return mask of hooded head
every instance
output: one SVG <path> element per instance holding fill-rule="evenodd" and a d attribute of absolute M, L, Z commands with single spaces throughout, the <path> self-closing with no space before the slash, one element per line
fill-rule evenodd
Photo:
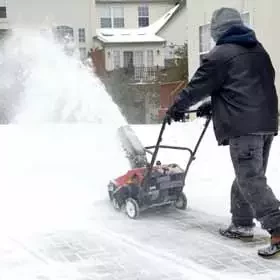
<path fill-rule="evenodd" d="M 211 23 L 211 35 L 216 44 L 235 43 L 247 47 L 252 47 L 256 45 L 257 41 L 254 31 L 245 26 L 240 14 L 238 11 L 232 8 L 227 8 L 223 7 L 215 11 L 212 16 Z"/>
<path fill-rule="evenodd" d="M 243 27 L 244 25 L 240 14 L 237 10 L 230 8 L 224 8 L 224 7 L 214 11 L 214 12 L 212 16 L 211 23 L 211 35 L 214 41 L 217 42 L 219 38 L 221 38 L 223 34 L 229 30 L 232 26 L 238 26 Z"/>

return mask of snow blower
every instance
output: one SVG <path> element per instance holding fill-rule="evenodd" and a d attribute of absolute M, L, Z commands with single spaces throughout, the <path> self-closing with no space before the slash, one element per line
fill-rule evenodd
<path fill-rule="evenodd" d="M 119 128 L 118 133 L 123 147 L 131 165 L 131 170 L 119 177 L 110 181 L 108 185 L 108 191 L 110 200 L 115 209 L 119 211 L 124 210 L 129 218 L 136 219 L 142 211 L 154 207 L 169 205 L 173 205 L 178 209 L 187 209 L 187 198 L 183 191 L 186 176 L 192 162 L 195 158 L 197 151 L 211 120 L 210 115 L 206 120 L 204 127 L 195 146 L 194 150 L 184 147 L 161 145 L 162 137 L 168 121 L 166 116 L 163 120 L 156 144 L 153 146 L 144 147 L 130 126 L 123 126 Z M 159 149 L 167 149 L 180 150 L 189 152 L 190 156 L 185 168 L 180 167 L 177 163 L 162 164 L 157 158 Z M 147 154 L 151 154 L 151 162 L 147 161 Z M 194 110 L 192 111 L 187 111 L 186 114 L 192 113 L 198 111 Z"/>

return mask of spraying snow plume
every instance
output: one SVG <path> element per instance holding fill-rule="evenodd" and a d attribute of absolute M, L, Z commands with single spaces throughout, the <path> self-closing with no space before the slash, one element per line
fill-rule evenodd
<path fill-rule="evenodd" d="M 1 86 L 0 88 L 2 95 L 5 94 L 5 99 L 13 113 L 12 122 L 17 123 L 71 122 L 90 122 L 102 124 L 110 124 L 114 123 L 118 125 L 125 123 L 125 120 L 119 111 L 117 105 L 113 103 L 111 98 L 107 93 L 104 86 L 96 75 L 94 75 L 93 70 L 82 63 L 79 58 L 79 54 L 74 51 L 72 55 L 68 55 L 63 47 L 56 42 L 51 32 L 41 33 L 38 31 L 14 30 L 12 36 L 5 42 L 1 53 L 0 60 L 1 73 L 0 76 Z"/>
<path fill-rule="evenodd" d="M 42 228 L 49 229 L 53 226 L 62 226 L 69 222 L 70 226 L 75 228 L 76 223 L 86 218 L 93 203 L 107 198 L 107 185 L 110 179 L 118 175 L 126 169 L 128 164 L 117 137 L 117 130 L 120 125 L 126 124 L 126 121 L 100 81 L 91 68 L 84 65 L 75 51 L 65 52 L 65 46 L 60 45 L 56 42 L 51 33 L 42 33 L 35 31 L 15 30 L 11 36 L 5 41 L 0 52 L 0 92 L 2 105 L 6 108 L 5 112 L 9 118 L 9 125 L 0 126 L 0 134 L 2 141 L 0 167 L 2 171 L 0 191 L 0 217 L 7 227 L 16 229 L 20 232 Z"/>

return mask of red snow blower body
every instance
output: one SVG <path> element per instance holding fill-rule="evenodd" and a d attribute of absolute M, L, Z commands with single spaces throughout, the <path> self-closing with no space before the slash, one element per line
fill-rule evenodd
<path fill-rule="evenodd" d="M 186 209 L 187 205 L 187 199 L 183 191 L 186 175 L 193 160 L 204 135 L 212 118 L 208 117 L 202 132 L 193 151 L 192 149 L 185 147 L 170 146 L 164 145 L 160 145 L 167 122 L 167 118 L 164 118 L 156 145 L 145 147 L 143 146 L 130 126 L 124 126 L 120 127 L 118 132 L 123 147 L 130 162 L 132 169 L 121 176 L 110 181 L 108 185 L 108 191 L 110 200 L 116 210 L 124 210 L 128 216 L 133 219 L 137 218 L 141 212 L 149 208 L 167 205 L 173 205 L 179 209 Z M 167 149 L 180 150 L 189 152 L 190 156 L 185 168 L 180 167 L 177 163 L 163 164 L 156 159 L 159 149 Z M 149 163 L 147 159 L 147 153 L 152 156 Z M 197 111 L 188 111 L 188 113 Z"/>

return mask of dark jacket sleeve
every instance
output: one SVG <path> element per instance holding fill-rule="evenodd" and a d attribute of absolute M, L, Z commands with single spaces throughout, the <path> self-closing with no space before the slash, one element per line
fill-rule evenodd
<path fill-rule="evenodd" d="M 177 97 L 175 102 L 176 106 L 179 110 L 184 110 L 189 107 L 194 105 L 205 98 L 212 95 L 212 93 L 218 90 L 221 86 L 225 78 L 226 72 L 224 68 L 224 63 L 222 63 L 221 59 L 216 59 L 214 55 L 209 54 L 209 56 L 204 59 L 201 66 L 197 70 L 186 88 L 183 89 L 181 93 Z"/>

